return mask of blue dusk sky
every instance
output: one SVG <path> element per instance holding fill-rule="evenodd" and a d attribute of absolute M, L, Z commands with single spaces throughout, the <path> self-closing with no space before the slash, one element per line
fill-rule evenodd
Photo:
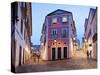
<path fill-rule="evenodd" d="M 45 19 L 46 15 L 58 9 L 60 9 L 72 12 L 73 14 L 73 19 L 74 19 L 77 32 L 77 37 L 80 41 L 80 44 L 82 44 L 82 38 L 84 35 L 84 26 L 85 18 L 87 18 L 88 17 L 90 8 L 97 8 L 94 6 L 82 6 L 76 5 L 78 6 L 74 5 L 70 5 L 64 4 L 65 5 L 57 4 L 52 4 L 38 3 L 32 3 L 32 36 L 31 40 L 32 38 L 32 43 L 35 45 L 41 44 L 40 43 L 41 30 Z"/>

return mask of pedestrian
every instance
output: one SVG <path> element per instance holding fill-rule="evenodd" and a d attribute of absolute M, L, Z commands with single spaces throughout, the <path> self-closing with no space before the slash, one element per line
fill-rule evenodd
<path fill-rule="evenodd" d="M 36 57 L 34 57 L 34 62 L 36 62 Z"/>
<path fill-rule="evenodd" d="M 34 62 L 36 62 L 36 55 L 35 52 L 33 58 L 34 56 Z"/>
<path fill-rule="evenodd" d="M 90 49 L 90 51 L 90 59 L 92 56 L 91 57 L 92 52 Z"/>
<path fill-rule="evenodd" d="M 89 60 L 89 51 L 87 49 L 87 57 Z"/>
<path fill-rule="evenodd" d="M 40 55 L 38 53 L 38 64 L 39 62 Z"/>

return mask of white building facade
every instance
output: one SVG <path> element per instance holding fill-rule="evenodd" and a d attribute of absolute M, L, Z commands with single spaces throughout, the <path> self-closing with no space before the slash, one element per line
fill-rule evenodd
<path fill-rule="evenodd" d="M 32 27 L 32 19 L 31 15 L 32 17 L 31 12 L 31 3 L 19 2 L 13 2 L 11 5 L 11 24 L 12 22 L 11 27 L 11 64 L 13 67 L 14 68 L 15 68 L 24 64 L 31 56 L 31 43 Z"/>

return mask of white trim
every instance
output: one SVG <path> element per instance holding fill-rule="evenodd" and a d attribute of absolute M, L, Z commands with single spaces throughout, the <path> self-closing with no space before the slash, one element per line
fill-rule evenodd
<path fill-rule="evenodd" d="M 51 56 L 50 60 L 52 60 L 52 47 L 50 48 L 51 52 Z"/>
<path fill-rule="evenodd" d="M 61 59 L 65 58 L 64 57 L 64 52 L 63 48 L 65 47 L 61 47 Z"/>
<path fill-rule="evenodd" d="M 55 49 L 55 59 L 58 59 L 58 50 L 56 46 Z"/>

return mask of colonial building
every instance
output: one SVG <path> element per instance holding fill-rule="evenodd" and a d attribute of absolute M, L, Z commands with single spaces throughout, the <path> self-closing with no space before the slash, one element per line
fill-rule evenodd
<path fill-rule="evenodd" d="M 32 27 L 32 18 L 31 7 L 31 3 L 21 2 L 14 2 L 12 3 L 11 4 L 11 63 L 12 71 L 14 72 L 16 67 L 20 66 L 26 62 L 31 56 L 31 43 Z"/>
<path fill-rule="evenodd" d="M 92 55 L 91 53 L 93 59 L 97 59 L 97 7 L 96 9 L 90 8 L 89 15 L 87 19 L 85 21 L 85 26 L 84 24 L 85 28 L 85 35 L 84 33 L 85 37 L 85 42 L 87 47 L 86 50 L 91 51 L 92 51 Z"/>
<path fill-rule="evenodd" d="M 41 58 L 44 60 L 51 60 L 62 59 L 71 58 L 73 54 L 74 43 L 76 40 L 75 41 L 76 37 L 76 30 L 75 23 L 73 19 L 73 15 L 72 12 L 67 11 L 59 9 L 57 10 L 56 10 L 52 12 L 46 16 L 45 21 L 43 25 L 41 39 L 40 38 L 41 42 Z"/>

